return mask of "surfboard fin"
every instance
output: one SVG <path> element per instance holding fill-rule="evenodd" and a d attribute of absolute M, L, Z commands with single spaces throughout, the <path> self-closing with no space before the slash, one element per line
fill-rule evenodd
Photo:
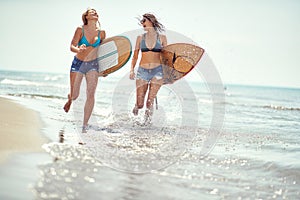
<path fill-rule="evenodd" d="M 175 52 L 173 53 L 172 64 L 174 64 L 176 60 L 176 53 Z"/>

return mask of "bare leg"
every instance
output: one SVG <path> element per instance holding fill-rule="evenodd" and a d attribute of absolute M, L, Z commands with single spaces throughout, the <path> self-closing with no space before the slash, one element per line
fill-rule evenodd
<path fill-rule="evenodd" d="M 138 114 L 138 109 L 144 108 L 143 107 L 144 105 L 144 101 L 145 97 L 148 87 L 148 82 L 143 80 L 138 79 L 137 81 L 136 79 L 136 104 L 133 110 L 133 114 L 136 115 Z"/>
<path fill-rule="evenodd" d="M 80 91 L 81 83 L 83 78 L 83 74 L 79 73 L 78 72 L 75 78 L 73 87 L 71 99 L 74 100 L 76 100 L 78 98 Z"/>
<path fill-rule="evenodd" d="M 162 79 L 159 79 L 153 78 L 150 83 L 149 91 L 147 100 L 146 105 L 147 108 L 145 112 L 146 118 L 148 118 L 152 116 L 153 112 L 153 106 L 154 100 L 163 82 Z"/>
<path fill-rule="evenodd" d="M 86 92 L 86 101 L 84 109 L 84 113 L 83 126 L 87 126 L 94 107 L 95 99 L 95 95 L 96 89 L 98 82 L 98 72 L 94 71 L 91 71 L 86 74 L 87 91 Z"/>
<path fill-rule="evenodd" d="M 64 108 L 63 108 L 65 112 L 68 112 L 72 103 L 72 97 L 71 99 L 72 95 L 74 86 L 75 79 L 77 74 L 77 72 L 70 72 L 70 93 L 68 95 L 68 100 L 64 106 Z"/>

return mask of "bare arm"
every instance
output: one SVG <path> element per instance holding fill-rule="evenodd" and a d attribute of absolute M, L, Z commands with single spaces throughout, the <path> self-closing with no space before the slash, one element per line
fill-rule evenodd
<path fill-rule="evenodd" d="M 101 44 L 102 42 L 106 37 L 106 33 L 103 29 L 100 33 L 100 34 Z"/>
<path fill-rule="evenodd" d="M 160 40 L 161 38 L 162 44 L 163 47 L 167 46 L 167 40 L 166 35 L 161 35 Z"/>
<path fill-rule="evenodd" d="M 134 79 L 134 68 L 138 59 L 139 52 L 140 48 L 141 36 L 138 36 L 136 42 L 136 44 L 132 60 L 131 64 L 130 75 L 130 79 Z"/>
<path fill-rule="evenodd" d="M 140 48 L 141 36 L 138 36 L 136 42 L 136 44 L 132 60 L 131 67 L 131 71 L 133 71 L 137 61 L 138 60 L 138 56 Z"/>
<path fill-rule="evenodd" d="M 78 47 L 78 42 L 79 44 L 80 39 L 82 36 L 82 27 L 78 27 L 75 32 L 73 38 L 71 42 L 70 49 L 72 52 L 77 53 L 81 51 L 80 47 Z"/>

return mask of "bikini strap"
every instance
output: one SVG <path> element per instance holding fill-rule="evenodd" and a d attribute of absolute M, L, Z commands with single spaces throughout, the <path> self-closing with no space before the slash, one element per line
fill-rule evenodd
<path fill-rule="evenodd" d="M 159 35 L 159 33 L 157 33 L 157 40 L 161 43 Z"/>
<path fill-rule="evenodd" d="M 82 33 L 84 37 L 84 26 L 82 26 Z"/>

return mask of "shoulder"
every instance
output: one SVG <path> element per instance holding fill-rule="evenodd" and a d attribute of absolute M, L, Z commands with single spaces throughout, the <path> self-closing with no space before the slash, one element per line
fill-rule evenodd
<path fill-rule="evenodd" d="M 163 34 L 159 34 L 160 39 L 166 40 L 167 37 L 165 37 L 167 36 Z"/>
<path fill-rule="evenodd" d="M 105 39 L 106 38 L 106 34 L 105 30 L 99 30 L 100 32 L 100 37 L 101 39 Z"/>
<path fill-rule="evenodd" d="M 166 46 L 167 44 L 167 39 L 166 35 L 160 34 L 159 37 L 161 42 L 163 46 Z"/>
<path fill-rule="evenodd" d="M 81 26 L 78 26 L 76 30 L 78 30 L 82 31 L 84 29 L 84 25 L 79 25 Z"/>
<path fill-rule="evenodd" d="M 103 30 L 99 28 L 95 29 L 98 31 L 100 31 L 100 33 L 105 33 L 105 30 Z"/>
<path fill-rule="evenodd" d="M 78 26 L 75 31 L 74 37 L 81 37 L 83 32 L 83 27 L 82 26 Z"/>
<path fill-rule="evenodd" d="M 100 31 L 100 34 L 106 34 L 105 30 L 97 30 Z"/>
<path fill-rule="evenodd" d="M 145 33 L 138 35 L 137 39 L 138 38 L 142 38 L 145 37 L 146 33 Z"/>
<path fill-rule="evenodd" d="M 137 41 L 141 41 L 141 40 L 143 36 L 144 35 L 140 35 L 138 36 L 137 37 Z"/>
<path fill-rule="evenodd" d="M 76 31 L 76 33 L 79 32 L 81 33 L 83 29 L 83 26 L 78 26 L 76 29 L 75 33 Z"/>

